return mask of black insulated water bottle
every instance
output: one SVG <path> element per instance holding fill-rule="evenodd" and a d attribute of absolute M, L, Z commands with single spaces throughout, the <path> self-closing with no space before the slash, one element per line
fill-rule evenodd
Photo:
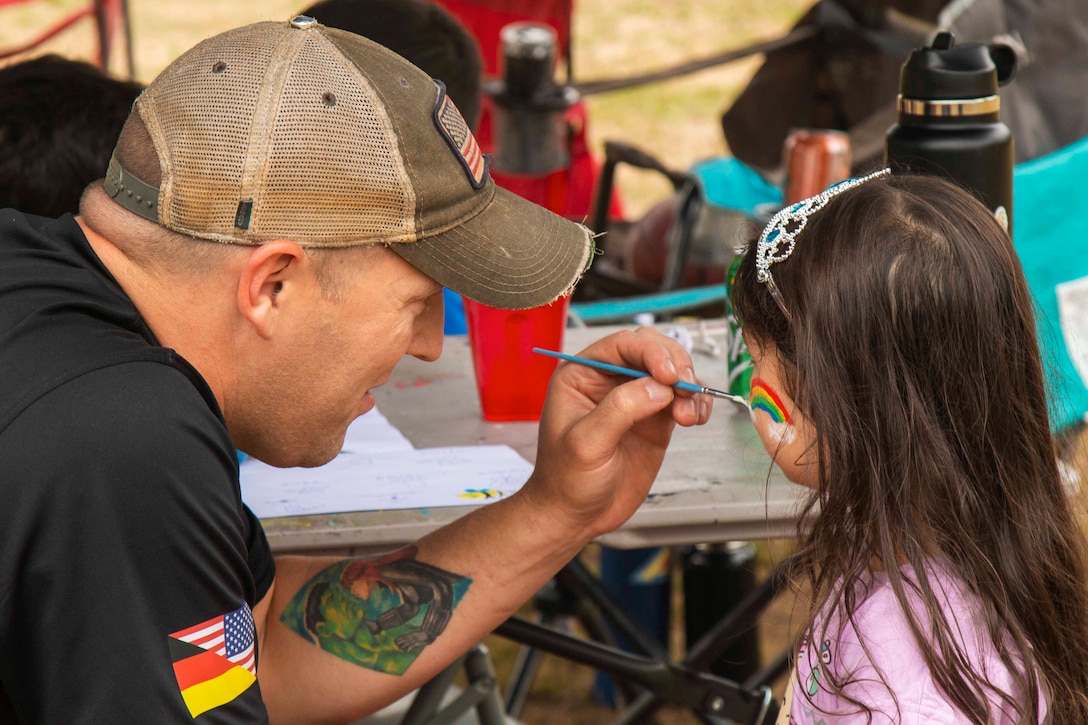
<path fill-rule="evenodd" d="M 937 35 L 930 46 L 914 50 L 901 68 L 898 122 L 889 129 L 886 138 L 886 163 L 892 170 L 943 175 L 975 193 L 1011 233 L 1013 202 L 1012 176 L 1014 163 L 1014 141 L 1009 128 L 1001 122 L 998 86 L 1009 81 L 1016 71 L 1016 55 L 1011 47 L 1000 44 L 967 44 L 957 47 L 951 33 L 943 32 Z"/>

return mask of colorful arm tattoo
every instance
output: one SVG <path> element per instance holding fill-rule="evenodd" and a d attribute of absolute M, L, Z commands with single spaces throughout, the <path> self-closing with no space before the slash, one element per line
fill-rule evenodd
<path fill-rule="evenodd" d="M 306 583 L 284 609 L 281 620 L 289 629 L 338 657 L 352 663 L 389 674 L 403 674 L 426 645 L 434 641 L 447 626 L 453 611 L 471 584 L 470 579 L 416 560 L 417 547 L 411 546 L 378 558 L 347 560 L 326 568 Z"/>

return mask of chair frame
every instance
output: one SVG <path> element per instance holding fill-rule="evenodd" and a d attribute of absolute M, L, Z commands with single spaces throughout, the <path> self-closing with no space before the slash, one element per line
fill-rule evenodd
<path fill-rule="evenodd" d="M 134 77 L 134 59 L 131 30 L 127 0 L 93 0 L 85 6 L 65 16 L 28 41 L 13 47 L 0 49 L 0 60 L 23 54 L 31 51 L 85 19 L 90 18 L 95 21 L 97 45 L 95 63 L 104 70 L 108 69 L 116 33 L 123 32 L 128 77 Z M 0 8 L 26 4 L 35 0 L 0 0 Z"/>

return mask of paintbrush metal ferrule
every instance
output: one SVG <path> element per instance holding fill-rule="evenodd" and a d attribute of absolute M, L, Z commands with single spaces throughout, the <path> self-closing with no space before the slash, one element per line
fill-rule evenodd
<path fill-rule="evenodd" d="M 733 394 L 723 391 L 708 387 L 703 387 L 700 391 L 712 396 L 725 399 L 735 403 L 743 405 L 747 407 L 748 403 L 742 396 Z"/>

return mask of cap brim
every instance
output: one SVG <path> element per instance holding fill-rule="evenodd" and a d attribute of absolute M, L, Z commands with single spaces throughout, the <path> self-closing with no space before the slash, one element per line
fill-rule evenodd
<path fill-rule="evenodd" d="M 496 185 L 493 199 L 481 212 L 469 220 L 447 231 L 415 241 L 390 245 L 393 250 L 416 268 L 444 286 L 468 298 L 489 306 L 505 309 L 526 309 L 547 304 L 572 289 L 588 266 L 593 247 L 592 237 L 587 227 L 570 221 Z"/>

